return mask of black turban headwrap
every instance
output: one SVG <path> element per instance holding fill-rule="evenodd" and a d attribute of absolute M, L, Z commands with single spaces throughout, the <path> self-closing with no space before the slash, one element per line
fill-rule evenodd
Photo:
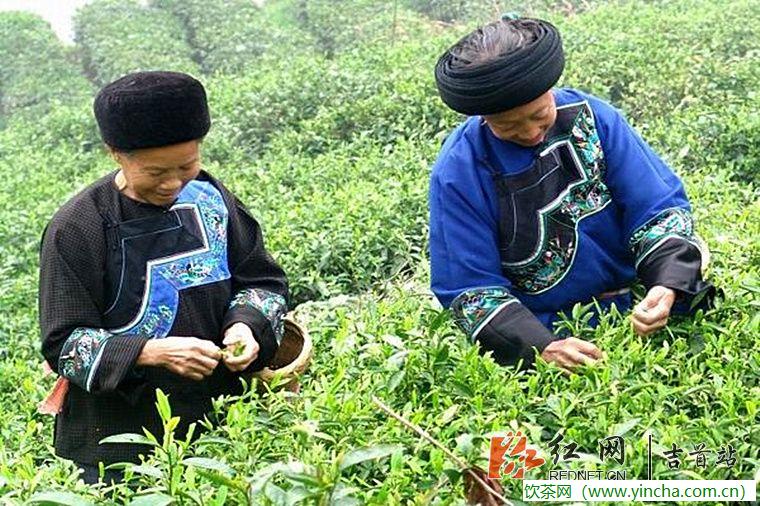
<path fill-rule="evenodd" d="M 457 57 L 458 51 L 472 37 L 477 35 L 481 28 L 466 36 L 444 53 L 437 63 L 435 70 L 436 83 L 443 101 L 453 110 L 468 115 L 485 115 L 499 113 L 533 101 L 554 86 L 564 70 L 564 55 L 560 35 L 554 25 L 542 20 L 524 18 L 500 23 L 511 23 L 528 29 L 535 35 L 534 39 L 518 49 L 500 55 L 495 59 L 479 64 L 472 64 Z"/>
<path fill-rule="evenodd" d="M 210 119 L 205 90 L 200 82 L 187 74 L 163 71 L 150 71 L 129 74 L 105 86 L 98 94 L 94 103 L 94 111 L 103 141 L 113 148 L 125 151 L 176 144 L 204 137 L 210 129 Z"/>

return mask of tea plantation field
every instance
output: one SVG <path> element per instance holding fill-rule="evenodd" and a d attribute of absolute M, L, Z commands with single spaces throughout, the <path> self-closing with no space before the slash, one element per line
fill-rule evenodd
<path fill-rule="evenodd" d="M 451 459 L 378 408 L 374 396 L 432 435 L 468 465 L 487 467 L 490 434 L 520 429 L 548 462 L 529 477 L 542 479 L 549 469 L 626 469 L 629 479 L 646 477 L 648 434 L 653 435 L 653 476 L 658 479 L 760 479 L 760 18 L 753 0 L 484 1 L 396 0 L 269 0 L 260 7 L 245 0 L 94 0 L 75 15 L 76 44 L 64 46 L 44 20 L 26 12 L 0 12 L 0 499 L 0 504 L 330 504 L 465 504 L 462 470 Z M 49 217 L 73 194 L 114 167 L 101 146 L 91 111 L 92 97 L 101 84 L 132 70 L 157 68 L 190 72 L 202 80 L 209 94 L 214 126 L 203 144 L 204 165 L 244 201 L 261 222 L 268 247 L 289 274 L 296 319 L 310 330 L 317 352 L 298 395 L 282 391 L 218 400 L 216 415 L 223 421 L 192 444 L 166 438 L 146 464 L 134 470 L 136 486 L 87 487 L 77 476 L 74 465 L 53 456 L 53 419 L 35 412 L 54 380 L 42 374 L 37 317 L 38 242 Z M 677 320 L 650 338 L 636 337 L 625 314 L 609 313 L 595 330 L 586 325 L 588 312 L 580 305 L 563 325 L 607 352 L 604 364 L 567 376 L 543 363 L 531 374 L 500 367 L 478 353 L 429 294 L 427 259 L 427 189 L 430 168 L 443 138 L 462 118 L 447 110 L 437 97 L 432 70 L 439 53 L 478 23 L 515 9 L 552 20 L 563 35 L 568 64 L 560 85 L 576 87 L 612 101 L 685 181 L 701 235 L 713 253 L 709 276 L 724 292 L 716 307 L 689 320 Z M 598 440 L 614 435 L 624 436 L 626 454 L 623 466 L 598 459 Z M 549 443 L 558 432 L 577 446 L 578 459 L 553 463 Z M 708 452 L 704 468 L 686 455 L 702 443 Z M 520 481 L 504 479 L 505 496 L 520 500 Z M 665 457 L 674 444 L 684 450 L 677 468 Z M 734 461 L 719 463 L 718 452 L 731 445 Z"/>

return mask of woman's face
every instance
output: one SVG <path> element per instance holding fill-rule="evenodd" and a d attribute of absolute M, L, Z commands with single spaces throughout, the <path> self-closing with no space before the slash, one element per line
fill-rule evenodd
<path fill-rule="evenodd" d="M 548 91 L 533 101 L 515 108 L 500 113 L 489 115 L 484 115 L 483 119 L 495 136 L 503 140 L 512 142 L 521 146 L 528 147 L 536 146 L 544 140 L 547 132 L 556 120 L 556 107 L 552 91 Z"/>
<path fill-rule="evenodd" d="M 187 142 L 166 146 L 136 150 L 128 154 L 112 150 L 112 155 L 121 167 L 126 185 L 122 190 L 128 197 L 139 201 L 161 206 L 166 206 L 172 204 L 186 184 L 197 177 L 201 169 L 200 156 L 200 143 L 197 139 Z"/>

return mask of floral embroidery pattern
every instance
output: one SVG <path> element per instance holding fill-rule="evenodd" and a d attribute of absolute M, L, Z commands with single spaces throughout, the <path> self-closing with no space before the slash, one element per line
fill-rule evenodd
<path fill-rule="evenodd" d="M 503 263 L 504 272 L 519 290 L 534 294 L 548 290 L 561 281 L 572 266 L 578 241 L 577 224 L 584 218 L 602 209 L 611 199 L 610 191 L 603 180 L 606 170 L 603 152 L 592 114 L 587 104 L 582 104 L 566 139 L 577 157 L 584 180 L 571 184 L 564 197 L 550 209 L 541 212 L 544 235 L 537 255 L 525 263 Z"/>
<path fill-rule="evenodd" d="M 480 329 L 501 306 L 518 301 L 505 287 L 484 287 L 465 291 L 455 298 L 451 305 L 451 310 L 459 327 L 470 337 L 474 337 Z"/>
<path fill-rule="evenodd" d="M 284 326 L 283 319 L 287 310 L 285 298 L 279 294 L 260 289 L 251 288 L 239 291 L 234 297 L 230 304 L 230 308 L 237 306 L 245 306 L 252 307 L 258 310 L 268 319 L 273 330 L 278 344 L 281 342 L 284 331 Z"/>
<path fill-rule="evenodd" d="M 143 335 L 152 338 L 166 337 L 159 330 L 163 322 L 174 320 L 174 314 L 171 308 L 165 305 L 159 305 L 156 312 L 152 312 L 138 325 L 129 331 L 125 332 L 134 335 Z"/>
<path fill-rule="evenodd" d="M 510 277 L 521 290 L 532 293 L 538 292 L 554 285 L 564 274 L 571 263 L 573 258 L 575 247 L 574 242 L 563 246 L 557 237 L 547 242 L 545 249 L 537 261 L 522 269 L 509 269 Z"/>
<path fill-rule="evenodd" d="M 573 143 L 581 158 L 588 175 L 594 178 L 599 178 L 603 176 L 606 168 L 604 161 L 603 153 L 600 140 L 595 125 L 593 118 L 587 106 L 584 106 L 572 128 L 572 133 Z"/>
<path fill-rule="evenodd" d="M 665 238 L 674 236 L 695 241 L 693 230 L 693 219 L 691 214 L 688 210 L 680 208 L 672 208 L 661 212 L 634 232 L 629 242 L 629 246 L 636 258 L 636 264 L 662 243 Z"/>
<path fill-rule="evenodd" d="M 208 260 L 200 261 L 191 259 L 185 263 L 174 263 L 169 265 L 164 272 L 172 279 L 176 280 L 181 283 L 189 285 L 201 281 L 209 276 L 213 270 L 213 262 Z"/>
<path fill-rule="evenodd" d="M 59 359 L 59 368 L 61 375 L 88 391 L 96 374 L 100 357 L 110 337 L 114 335 L 140 335 L 152 338 L 161 338 L 167 336 L 174 322 L 179 302 L 179 291 L 183 289 L 224 280 L 230 277 L 227 261 L 227 228 L 228 212 L 220 192 L 211 183 L 196 180 L 189 183 L 179 195 L 175 207 L 196 208 L 207 243 L 205 248 L 181 257 L 159 261 L 153 265 L 149 264 L 149 281 L 146 292 L 145 308 L 134 321 L 121 328 L 108 330 L 88 328 L 79 328 L 73 331 L 67 340 Z"/>
<path fill-rule="evenodd" d="M 149 267 L 149 289 L 146 294 L 145 310 L 139 315 L 137 320 L 113 332 L 133 335 L 147 335 L 153 337 L 165 337 L 172 327 L 179 302 L 179 290 L 228 279 L 230 275 L 227 260 L 227 232 L 228 212 L 221 193 L 214 186 L 207 182 L 194 180 L 190 182 L 182 191 L 174 207 L 196 209 L 206 240 L 206 248 L 181 256 L 158 261 Z"/>
<path fill-rule="evenodd" d="M 71 334 L 64 344 L 62 351 L 59 357 L 59 370 L 61 375 L 85 390 L 90 391 L 92 379 L 104 346 L 113 334 L 103 329 L 85 328 L 77 328 Z"/>
<path fill-rule="evenodd" d="M 227 215 L 226 208 L 220 193 L 208 183 L 192 182 L 199 185 L 203 184 L 207 185 L 206 191 L 198 191 L 193 202 L 197 207 L 207 236 L 209 251 L 161 265 L 156 268 L 158 273 L 179 289 L 202 284 L 209 278 L 213 281 L 217 281 L 222 261 L 226 259 L 227 233 Z M 179 200 L 180 205 L 183 200 Z"/>

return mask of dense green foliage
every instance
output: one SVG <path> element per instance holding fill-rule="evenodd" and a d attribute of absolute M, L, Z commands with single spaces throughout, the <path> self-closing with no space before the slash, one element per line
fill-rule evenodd
<path fill-rule="evenodd" d="M 363 44 L 374 43 L 393 44 L 410 36 L 419 37 L 429 24 L 429 20 L 419 17 L 412 11 L 405 9 L 398 1 L 390 2 L 371 0 L 301 0 L 297 5 L 297 19 L 300 26 L 311 34 L 315 42 L 315 49 L 329 57 L 339 52 L 352 50 Z"/>
<path fill-rule="evenodd" d="M 52 420 L 34 412 L 53 378 L 40 379 L 36 294 L 39 237 L 58 205 L 114 166 L 100 147 L 89 104 L 96 86 L 134 68 L 190 70 L 207 85 L 214 125 L 203 146 L 205 168 L 223 180 L 261 220 L 268 247 L 289 273 L 298 319 L 311 330 L 316 346 L 315 360 L 296 399 L 284 392 L 218 401 L 222 423 L 191 445 L 167 439 L 141 472 L 144 493 L 152 486 L 154 504 L 169 504 L 168 494 L 187 504 L 242 504 L 247 481 L 272 504 L 457 504 L 463 501 L 461 478 L 447 458 L 378 410 L 371 400 L 373 394 L 421 426 L 470 463 L 484 466 L 489 433 L 519 428 L 547 455 L 549 440 L 561 429 L 585 457 L 570 468 L 605 468 L 593 459 L 598 439 L 624 431 L 627 444 L 626 469 L 630 478 L 644 476 L 646 430 L 654 433 L 656 478 L 752 479 L 760 468 L 760 244 L 759 148 L 760 23 L 750 0 L 728 1 L 529 2 L 530 8 L 549 17 L 562 31 L 568 58 L 563 84 L 593 92 L 619 107 L 684 180 L 692 202 L 699 232 L 712 249 L 711 277 L 725 290 L 725 301 L 692 320 L 678 320 L 649 340 L 634 336 L 624 315 L 609 314 L 595 330 L 588 328 L 582 307 L 565 324 L 575 334 L 593 341 L 608 353 L 604 365 L 568 377 L 542 363 L 536 373 L 517 373 L 479 355 L 436 306 L 427 291 L 427 181 L 441 141 L 460 118 L 441 106 L 431 75 L 438 54 L 468 29 L 424 19 L 479 18 L 479 2 L 356 2 L 354 10 L 330 8 L 331 2 L 272 0 L 259 9 L 246 2 L 153 0 L 150 4 L 96 0 L 76 15 L 78 61 L 55 40 L 47 25 L 31 15 L 0 14 L 0 125 L 0 175 L 5 185 L 0 197 L 0 399 L 4 415 L 0 424 L 0 503 L 18 504 L 45 493 L 68 491 L 93 503 L 126 503 L 137 493 L 124 487 L 108 490 L 85 487 L 52 452 Z M 737 464 L 699 469 L 690 461 L 670 470 L 662 452 L 674 443 L 689 451 L 699 442 L 714 450 L 731 443 L 736 450 Z M 520 497 L 518 483 L 506 481 L 508 497 Z M 19 45 L 15 35 L 22 24 L 29 42 Z M 35 100 L 15 98 L 28 90 Z M 19 70 L 5 73 L 5 61 Z M 11 61 L 7 54 L 29 55 Z"/>
<path fill-rule="evenodd" d="M 170 70 L 198 74 L 198 67 L 192 59 L 192 50 L 186 42 L 184 31 L 178 19 L 171 15 L 160 10 L 144 7 L 135 0 L 101 0 L 87 5 L 80 9 L 75 18 L 76 41 L 81 48 L 86 70 L 91 79 L 98 84 L 105 84 L 129 72 L 137 70 Z"/>
<path fill-rule="evenodd" d="M 270 58 L 286 58 L 295 50 L 311 50 L 313 44 L 308 36 L 288 21 L 294 16 L 290 10 L 278 4 L 257 7 L 253 2 L 245 0 L 214 0 L 210 1 L 196 0 L 152 0 L 151 5 L 170 12 L 180 20 L 185 28 L 186 38 L 194 49 L 195 58 L 200 64 L 203 71 L 207 73 L 218 71 L 226 73 L 244 71 L 263 64 L 257 58 L 265 55 Z"/>
<path fill-rule="evenodd" d="M 567 20 L 557 19 L 570 54 L 564 82 L 606 97 L 626 112 L 647 138 L 663 142 L 667 150 L 685 157 L 684 166 L 726 168 L 738 179 L 757 183 L 760 179 L 760 115 L 758 109 L 757 27 L 748 21 L 748 15 L 741 1 L 728 10 L 722 2 L 701 2 L 699 16 L 679 6 L 643 9 L 632 2 L 623 5 L 609 5 L 596 9 L 593 16 L 581 16 Z M 718 24 L 713 21 L 718 17 L 723 21 Z M 662 110 L 674 112 L 663 116 Z M 663 36 L 652 37 L 653 32 Z"/>
<path fill-rule="evenodd" d="M 29 117 L 46 113 L 56 105 L 80 101 L 91 96 L 91 87 L 73 59 L 63 46 L 47 23 L 36 15 L 20 12 L 0 12 L 0 86 L 0 128 L 2 128 L 7 117 L 22 111 Z"/>

